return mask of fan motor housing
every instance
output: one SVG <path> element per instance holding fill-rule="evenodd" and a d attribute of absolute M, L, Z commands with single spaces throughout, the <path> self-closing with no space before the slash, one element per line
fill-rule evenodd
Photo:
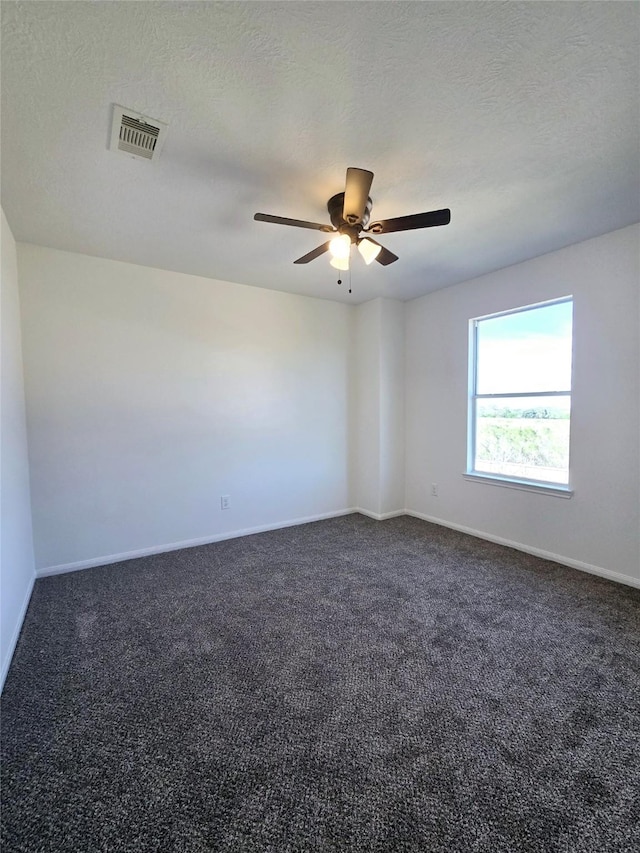
<path fill-rule="evenodd" d="M 333 225 L 340 233 L 347 234 L 351 237 L 352 243 L 357 240 L 361 230 L 365 227 L 369 221 L 372 207 L 372 199 L 368 197 L 361 223 L 350 223 L 344 220 L 343 216 L 344 202 L 344 192 L 335 195 L 330 198 L 327 204 L 327 208 Z"/>

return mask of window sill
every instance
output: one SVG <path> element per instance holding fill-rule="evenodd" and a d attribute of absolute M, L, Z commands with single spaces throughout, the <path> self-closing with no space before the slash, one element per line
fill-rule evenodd
<path fill-rule="evenodd" d="M 562 498 L 569 499 L 573 496 L 573 490 L 566 486 L 554 484 L 539 483 L 534 481 L 522 480 L 472 472 L 467 472 L 462 475 L 465 480 L 478 482 L 486 484 L 532 492 L 549 495 Z"/>

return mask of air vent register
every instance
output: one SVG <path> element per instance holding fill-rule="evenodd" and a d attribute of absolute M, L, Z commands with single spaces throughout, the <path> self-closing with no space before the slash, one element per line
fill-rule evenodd
<path fill-rule="evenodd" d="M 110 150 L 119 151 L 136 158 L 151 161 L 157 160 L 167 132 L 167 125 L 159 120 L 153 119 L 118 105 L 114 105 Z"/>

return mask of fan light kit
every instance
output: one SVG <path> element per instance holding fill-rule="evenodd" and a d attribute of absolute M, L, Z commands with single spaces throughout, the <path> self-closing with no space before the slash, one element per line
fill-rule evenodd
<path fill-rule="evenodd" d="M 339 270 L 348 271 L 352 246 L 356 245 L 366 264 L 371 264 L 374 260 L 385 266 L 396 261 L 398 257 L 371 238 L 369 234 L 382 234 L 445 225 L 451 221 L 450 209 L 445 209 L 378 221 L 369 225 L 372 203 L 369 193 L 374 176 L 372 172 L 351 166 L 346 173 L 345 191 L 330 198 L 327 206 L 332 225 L 321 224 L 260 213 L 254 215 L 254 220 L 311 229 L 338 235 L 295 261 L 294 264 L 306 264 L 328 251 L 332 256 L 330 265 Z"/>

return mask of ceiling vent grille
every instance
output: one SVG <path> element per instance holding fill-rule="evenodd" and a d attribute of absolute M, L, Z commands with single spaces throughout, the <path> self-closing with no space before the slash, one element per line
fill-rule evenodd
<path fill-rule="evenodd" d="M 110 150 L 120 151 L 130 156 L 149 161 L 154 161 L 158 158 L 167 130 L 167 125 L 163 122 L 150 118 L 118 105 L 114 105 Z"/>

